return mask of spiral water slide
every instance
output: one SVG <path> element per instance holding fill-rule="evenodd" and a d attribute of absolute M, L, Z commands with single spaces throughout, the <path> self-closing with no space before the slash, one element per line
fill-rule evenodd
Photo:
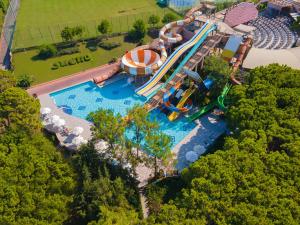
<path fill-rule="evenodd" d="M 174 28 L 183 26 L 189 24 L 194 21 L 196 17 L 199 13 L 195 12 L 192 16 L 187 17 L 186 19 L 174 22 L 167 24 L 160 30 L 159 37 L 159 48 L 161 52 L 161 57 L 155 52 L 151 50 L 139 49 L 135 49 L 127 53 L 123 57 L 121 66 L 123 70 L 132 75 L 149 75 L 153 73 L 159 69 L 167 59 L 168 55 L 166 49 L 165 44 L 173 44 L 182 41 L 183 37 L 179 34 L 175 33 L 172 34 L 172 38 L 166 35 Z"/>

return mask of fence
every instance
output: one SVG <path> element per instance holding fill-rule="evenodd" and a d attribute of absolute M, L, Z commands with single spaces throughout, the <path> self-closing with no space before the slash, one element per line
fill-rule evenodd
<path fill-rule="evenodd" d="M 75 22 L 64 23 L 47 26 L 36 28 L 28 26 L 21 29 L 17 26 L 14 37 L 14 43 L 13 48 L 15 49 L 26 48 L 34 46 L 38 46 L 44 44 L 57 43 L 62 41 L 61 34 L 62 29 L 67 26 L 71 27 L 78 26 L 84 26 L 84 33 L 82 38 L 90 38 L 98 36 L 99 34 L 97 27 L 102 19 L 100 18 L 96 20 L 82 21 L 81 23 Z M 166 9 L 162 11 L 152 11 L 145 13 L 132 14 L 123 16 L 108 18 L 111 24 L 112 32 L 113 33 L 127 32 L 131 29 L 133 24 L 136 20 L 141 19 L 147 23 L 150 15 L 158 15 L 162 19 L 165 14 L 171 10 Z"/>

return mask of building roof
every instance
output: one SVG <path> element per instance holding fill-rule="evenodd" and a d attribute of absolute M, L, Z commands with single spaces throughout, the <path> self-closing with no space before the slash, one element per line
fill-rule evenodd
<path fill-rule="evenodd" d="M 229 26 L 234 27 L 241 24 L 246 23 L 250 21 L 255 19 L 258 15 L 258 11 L 253 3 L 245 2 L 243 2 L 239 4 L 228 10 L 225 16 L 224 22 L 228 24 Z"/>

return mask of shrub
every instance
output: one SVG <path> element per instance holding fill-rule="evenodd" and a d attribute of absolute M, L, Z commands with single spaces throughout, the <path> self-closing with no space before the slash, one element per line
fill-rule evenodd
<path fill-rule="evenodd" d="M 167 13 L 167 15 L 166 13 L 162 20 L 162 22 L 166 24 L 167 23 L 169 23 L 176 20 L 176 16 L 175 15 L 171 13 Z"/>
<path fill-rule="evenodd" d="M 57 55 L 57 48 L 53 45 L 43 45 L 39 48 L 39 52 L 38 55 L 41 59 L 45 59 L 50 58 Z"/>
<path fill-rule="evenodd" d="M 109 34 L 111 31 L 111 25 L 108 20 L 102 20 L 100 24 L 99 24 L 97 28 L 98 28 L 98 30 L 100 33 L 106 35 L 104 34 Z"/>
<path fill-rule="evenodd" d="M 160 19 L 160 17 L 156 15 L 151 15 L 148 19 L 148 24 L 149 24 L 153 27 L 159 23 Z"/>
<path fill-rule="evenodd" d="M 58 51 L 57 55 L 60 56 L 65 55 L 69 55 L 77 53 L 81 52 L 80 51 L 80 50 L 77 46 L 75 47 L 64 49 L 62 49 L 58 50 Z"/>
<path fill-rule="evenodd" d="M 100 42 L 99 44 L 99 48 L 100 47 L 106 50 L 110 50 L 118 47 L 122 45 L 121 44 L 116 42 Z"/>
<path fill-rule="evenodd" d="M 34 79 L 31 75 L 25 74 L 20 75 L 17 79 L 17 84 L 16 82 L 17 87 L 23 88 L 27 88 L 31 86 L 31 85 L 34 81 Z"/>
<path fill-rule="evenodd" d="M 90 61 L 91 59 L 92 58 L 88 55 L 84 55 L 86 56 L 81 56 L 69 59 L 70 60 L 59 61 L 55 63 L 54 62 L 51 68 L 52 70 L 56 70 L 62 67 L 70 66 L 74 65 L 79 64 Z"/>

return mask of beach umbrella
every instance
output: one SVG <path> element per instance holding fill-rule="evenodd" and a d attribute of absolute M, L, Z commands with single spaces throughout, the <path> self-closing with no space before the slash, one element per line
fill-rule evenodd
<path fill-rule="evenodd" d="M 198 154 L 197 153 L 193 151 L 188 151 L 190 152 L 187 152 L 185 156 L 187 161 L 191 162 L 195 162 L 198 158 Z"/>
<path fill-rule="evenodd" d="M 40 113 L 43 115 L 46 115 L 51 113 L 51 109 L 47 107 L 42 108 L 40 109 Z"/>
<path fill-rule="evenodd" d="M 57 121 L 61 118 L 57 115 L 53 115 L 51 118 L 52 123 L 56 123 L 56 121 Z"/>
<path fill-rule="evenodd" d="M 201 155 L 205 153 L 206 149 L 203 145 L 196 145 L 195 147 L 194 145 L 193 151 L 194 151 L 199 155 Z"/>
<path fill-rule="evenodd" d="M 76 137 L 77 136 L 83 133 L 84 129 L 81 127 L 75 127 L 72 131 L 72 135 L 73 133 Z"/>
<path fill-rule="evenodd" d="M 59 119 L 55 121 L 54 124 L 55 126 L 60 127 L 64 126 L 66 123 L 64 119 Z"/>
<path fill-rule="evenodd" d="M 75 137 L 72 142 L 74 144 L 78 146 L 79 145 L 84 144 L 82 143 L 87 143 L 87 141 L 81 136 L 77 136 L 79 137 Z"/>
<path fill-rule="evenodd" d="M 102 151 L 107 149 L 108 147 L 108 146 L 107 142 L 106 142 L 102 140 L 100 141 L 95 144 L 95 148 L 101 152 Z"/>

